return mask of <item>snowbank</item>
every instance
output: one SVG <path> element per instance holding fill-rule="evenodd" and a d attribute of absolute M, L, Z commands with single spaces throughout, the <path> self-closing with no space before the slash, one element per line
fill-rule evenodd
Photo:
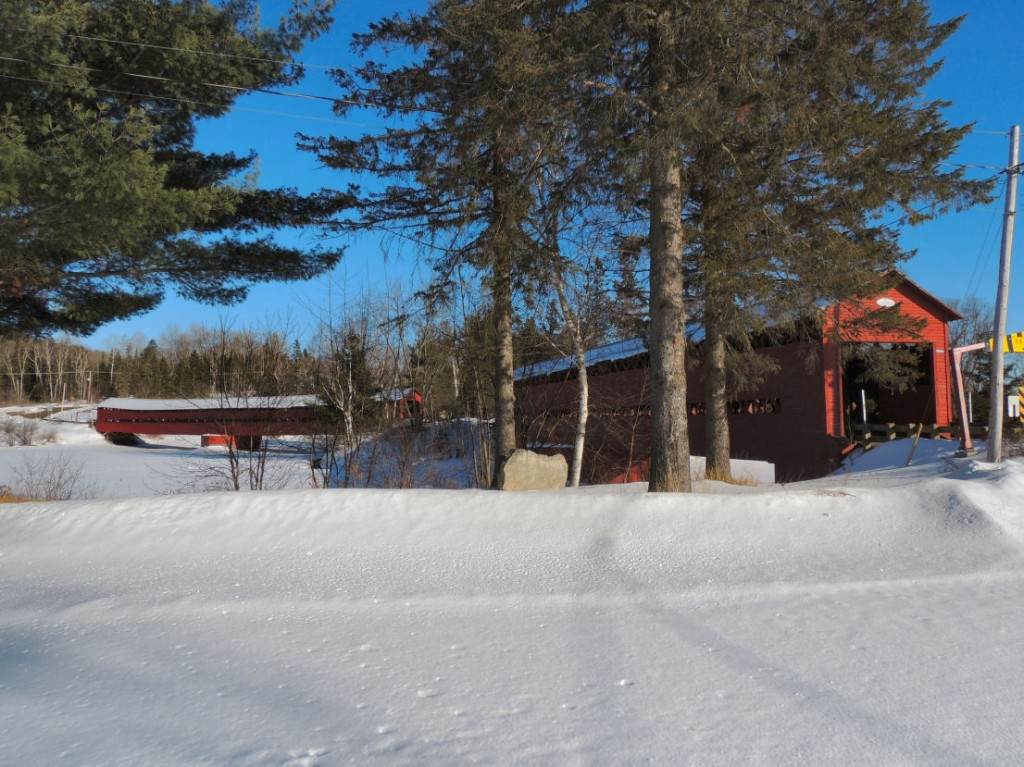
<path fill-rule="evenodd" d="M 919 449 L 922 462 L 902 468 L 893 445 L 888 461 L 878 452 L 871 467 L 812 482 L 726 494 L 655 497 L 628 489 L 506 494 L 478 491 L 307 491 L 0 506 L 0 751 L 11 764 L 282 765 L 625 764 L 1009 764 L 1019 761 L 1024 618 L 1018 604 L 1024 580 L 1024 464 L 985 465 Z"/>

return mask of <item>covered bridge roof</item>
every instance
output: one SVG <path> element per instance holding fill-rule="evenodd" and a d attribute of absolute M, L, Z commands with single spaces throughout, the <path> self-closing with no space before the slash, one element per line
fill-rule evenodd
<path fill-rule="evenodd" d="M 586 361 L 588 366 L 600 363 L 632 358 L 648 351 L 648 340 L 645 336 L 614 342 L 588 350 L 586 354 Z M 574 360 L 570 357 L 561 357 L 554 359 L 538 362 L 519 368 L 514 371 L 515 380 L 526 380 L 541 377 L 568 370 L 574 366 Z"/>
<path fill-rule="evenodd" d="M 97 405 L 97 409 L 111 409 L 133 411 L 182 411 L 205 410 L 247 409 L 271 410 L 322 405 L 321 400 L 314 395 L 292 395 L 276 397 L 234 397 L 187 399 L 143 399 L 123 397 L 106 398 Z"/>

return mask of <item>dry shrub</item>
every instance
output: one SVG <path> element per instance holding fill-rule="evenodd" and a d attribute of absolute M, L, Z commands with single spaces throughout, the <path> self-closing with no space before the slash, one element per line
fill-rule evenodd
<path fill-rule="evenodd" d="M 0 423 L 0 432 L 8 446 L 29 446 L 34 444 L 39 430 L 39 425 L 38 421 L 17 417 L 4 417 Z"/>
<path fill-rule="evenodd" d="M 28 501 L 33 499 L 24 498 L 14 494 L 14 493 L 10 486 L 6 485 L 0 485 L 0 504 L 9 503 L 18 503 Z"/>
<path fill-rule="evenodd" d="M 68 500 L 78 498 L 90 498 L 95 496 L 95 489 L 86 482 L 84 468 L 81 462 L 74 462 L 68 455 L 52 454 L 40 459 L 25 458 L 23 466 L 14 468 L 15 481 L 10 494 L 15 497 L 50 501 L 55 500 Z"/>
<path fill-rule="evenodd" d="M 714 471 L 710 473 L 706 471 L 697 478 L 700 479 L 717 481 L 736 486 L 751 487 L 757 487 L 759 484 L 756 478 L 746 475 L 737 475 L 723 476 L 720 472 Z"/>
<path fill-rule="evenodd" d="M 31 446 L 37 444 L 48 444 L 56 441 L 56 433 L 53 429 L 42 430 L 38 420 L 31 418 L 19 416 L 4 416 L 0 421 L 0 434 L 8 446 Z"/>

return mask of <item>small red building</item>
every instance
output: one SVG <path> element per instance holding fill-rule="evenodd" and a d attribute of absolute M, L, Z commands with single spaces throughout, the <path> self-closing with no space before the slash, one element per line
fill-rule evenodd
<path fill-rule="evenodd" d="M 948 323 L 961 318 L 958 313 L 908 279 L 904 278 L 880 296 L 850 301 L 824 309 L 819 332 L 809 340 L 767 344 L 757 351 L 774 361 L 775 370 L 730 402 L 729 421 L 733 458 L 772 462 L 780 482 L 821 476 L 836 468 L 850 445 L 853 424 L 866 418 L 874 423 L 951 425 L 954 411 Z M 645 479 L 650 452 L 649 357 L 644 339 L 636 339 L 599 348 L 587 354 L 590 410 L 583 474 L 592 483 Z M 529 448 L 571 455 L 578 395 L 576 373 L 570 361 L 562 359 L 516 370 L 517 417 L 521 441 Z M 920 363 L 916 383 L 900 394 L 860 379 L 857 360 L 843 354 L 844 348 L 865 344 L 883 348 L 897 345 L 917 350 Z M 704 383 L 701 367 L 695 363 L 686 375 L 691 453 L 700 456 L 705 452 Z M 904 318 L 896 330 L 888 319 L 897 313 Z"/>
<path fill-rule="evenodd" d="M 371 399 L 375 402 L 385 404 L 391 409 L 391 418 L 396 421 L 404 421 L 408 419 L 417 422 L 421 419 L 423 410 L 423 397 L 417 389 L 411 388 L 394 388 L 377 392 Z"/>

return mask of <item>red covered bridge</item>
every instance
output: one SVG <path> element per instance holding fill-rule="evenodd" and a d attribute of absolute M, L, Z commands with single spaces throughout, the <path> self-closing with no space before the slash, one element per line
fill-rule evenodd
<path fill-rule="evenodd" d="M 315 396 L 292 396 L 288 397 L 230 397 L 191 400 L 179 399 L 154 399 L 110 398 L 98 403 L 95 428 L 102 433 L 114 433 L 156 435 L 192 435 L 221 437 L 258 444 L 261 437 L 313 433 L 320 430 L 315 410 L 320 401 Z"/>
<path fill-rule="evenodd" d="M 837 467 L 867 404 L 867 418 L 874 423 L 951 425 L 953 416 L 948 324 L 961 315 L 905 277 L 881 295 L 826 308 L 822 330 L 812 339 L 766 345 L 757 352 L 775 361 L 775 369 L 756 385 L 742 390 L 730 404 L 729 423 L 733 458 L 775 463 L 777 479 L 784 481 L 820 476 Z M 650 450 L 649 357 L 643 338 L 609 345 L 588 353 L 590 409 L 583 473 L 589 482 L 645 479 Z M 546 452 L 570 453 L 575 429 L 577 390 L 575 370 L 564 358 L 521 369 L 516 374 L 517 412 L 520 433 L 526 446 Z M 842 347 L 855 344 L 914 347 L 921 362 L 915 384 L 900 394 L 865 381 Z M 690 444 L 693 455 L 705 455 L 704 378 L 700 364 L 693 365 L 687 375 Z M 895 310 L 918 325 L 886 330 L 885 322 L 874 322 Z"/>

